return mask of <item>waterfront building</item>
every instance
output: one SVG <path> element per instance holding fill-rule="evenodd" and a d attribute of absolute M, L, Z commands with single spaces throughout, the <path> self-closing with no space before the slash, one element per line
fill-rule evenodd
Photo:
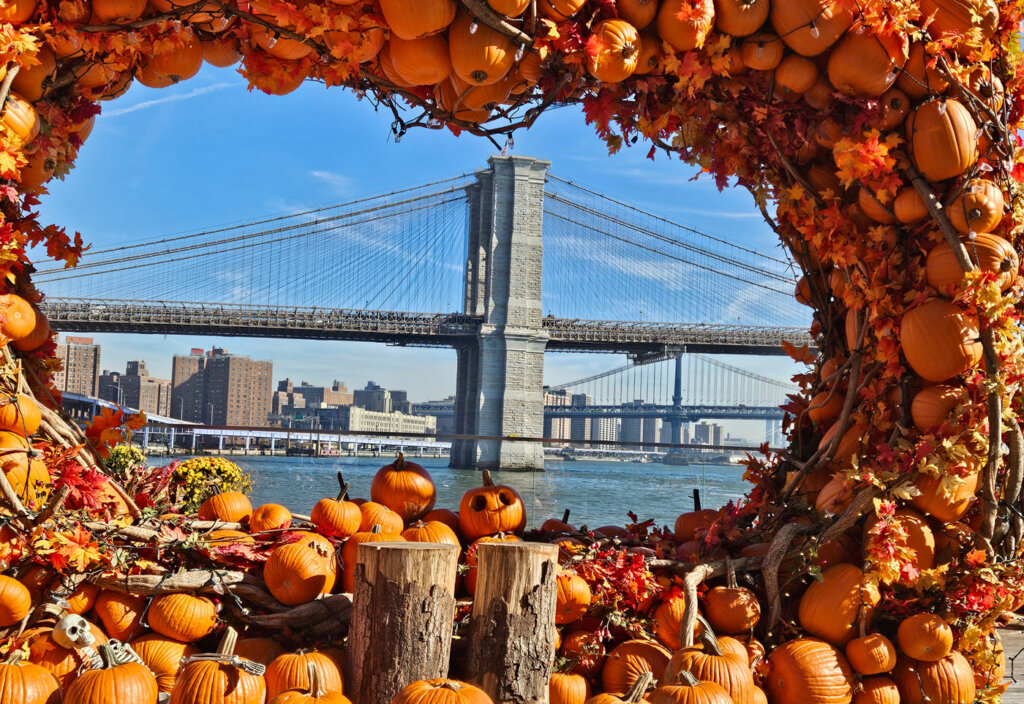
<path fill-rule="evenodd" d="M 100 346 L 94 343 L 94 338 L 85 337 L 67 336 L 62 343 L 58 340 L 56 354 L 61 361 L 64 368 L 55 374 L 55 385 L 61 391 L 95 397 L 98 391 L 100 372 Z"/>
<path fill-rule="evenodd" d="M 171 415 L 193 422 L 212 425 L 264 426 L 271 411 L 271 392 L 272 362 L 232 354 L 221 348 L 214 348 L 207 353 L 194 347 L 189 355 L 175 355 L 172 367 Z"/>
<path fill-rule="evenodd" d="M 590 438 L 591 428 L 593 421 L 589 416 L 570 418 L 570 437 L 574 444 L 584 446 Z M 571 405 L 574 407 L 585 407 L 593 405 L 592 397 L 588 394 L 573 394 L 571 398 Z"/>
<path fill-rule="evenodd" d="M 417 416 L 394 412 L 387 413 L 368 410 L 357 406 L 343 406 L 331 409 L 338 419 L 336 429 L 355 433 L 368 431 L 389 433 L 399 435 L 406 433 L 437 433 L 437 418 L 429 415 L 421 415 Z"/>
<path fill-rule="evenodd" d="M 661 448 L 654 446 L 660 442 L 661 432 L 661 419 L 657 418 L 644 418 L 642 426 L 644 449 L 650 451 L 657 451 Z"/>
<path fill-rule="evenodd" d="M 720 425 L 712 423 L 701 422 L 694 425 L 694 442 L 699 444 L 719 446 L 723 444 L 724 428 Z M 704 450 L 712 452 L 715 450 Z"/>
<path fill-rule="evenodd" d="M 619 441 L 623 443 L 628 443 L 630 444 L 622 449 L 640 450 L 644 439 L 644 419 L 637 417 L 626 417 L 621 420 L 619 436 Z M 643 406 L 644 402 L 641 398 L 633 401 L 622 404 L 622 408 L 627 409 L 634 409 Z"/>
<path fill-rule="evenodd" d="M 591 418 L 589 440 L 594 441 L 616 441 L 618 438 L 618 419 L 602 417 L 601 418 Z M 607 447 L 600 445 L 595 445 L 595 447 Z"/>
<path fill-rule="evenodd" d="M 381 413 L 389 413 L 393 411 L 391 392 L 370 380 L 363 389 L 355 390 L 353 394 L 353 405 L 360 408 Z"/>
<path fill-rule="evenodd" d="M 571 437 L 571 418 L 555 418 L 545 417 L 543 423 L 543 437 L 558 440 L 570 441 Z M 565 389 L 553 390 L 545 389 L 543 399 L 544 406 L 572 406 L 572 395 L 570 391 Z"/>
<path fill-rule="evenodd" d="M 122 373 L 105 371 L 100 375 L 98 397 L 118 404 L 123 407 L 140 410 L 151 415 L 169 416 L 171 404 L 171 380 L 150 377 L 144 361 L 128 361 L 126 367 L 126 373 Z"/>

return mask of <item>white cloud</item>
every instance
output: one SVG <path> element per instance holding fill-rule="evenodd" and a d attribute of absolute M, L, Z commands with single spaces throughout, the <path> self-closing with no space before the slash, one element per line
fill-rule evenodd
<path fill-rule="evenodd" d="M 356 182 L 353 178 L 329 171 L 321 170 L 312 170 L 308 173 L 313 177 L 323 182 L 329 186 L 339 195 L 350 195 Z"/>
<path fill-rule="evenodd" d="M 222 82 L 200 88 L 197 88 L 187 93 L 175 94 L 169 95 L 151 100 L 141 102 L 134 105 L 123 108 L 102 112 L 103 118 L 109 118 L 116 117 L 157 106 L 162 104 L 186 100 L 208 94 L 214 92 L 236 85 L 234 83 Z"/>

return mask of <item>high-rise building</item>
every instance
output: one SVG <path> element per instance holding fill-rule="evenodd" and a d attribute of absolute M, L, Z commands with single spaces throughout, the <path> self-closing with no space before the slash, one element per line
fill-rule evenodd
<path fill-rule="evenodd" d="M 660 443 L 661 422 L 660 418 L 645 418 L 643 421 L 642 432 L 643 434 L 644 450 L 655 451 L 659 449 L 653 445 Z"/>
<path fill-rule="evenodd" d="M 618 432 L 617 419 L 613 418 L 592 418 L 591 420 L 589 440 L 593 441 L 616 441 Z M 605 446 L 597 445 L 596 447 L 600 448 Z"/>
<path fill-rule="evenodd" d="M 194 347 L 189 355 L 174 355 L 172 369 L 172 389 L 170 414 L 187 421 L 213 425 L 238 425 L 261 426 L 266 424 L 271 408 L 272 363 L 232 354 L 221 348 L 214 348 L 207 353 Z"/>
<path fill-rule="evenodd" d="M 413 406 L 412 402 L 408 399 L 408 393 L 404 390 L 390 390 L 393 411 L 408 414 L 412 413 Z"/>
<path fill-rule="evenodd" d="M 391 393 L 371 380 L 366 384 L 365 389 L 355 390 L 353 394 L 353 405 L 368 410 L 383 413 L 389 413 L 393 411 Z"/>
<path fill-rule="evenodd" d="M 592 422 L 594 422 L 591 417 L 587 416 L 581 417 L 574 417 L 570 419 L 570 437 L 574 443 L 584 444 L 590 439 Z M 573 394 L 571 398 L 571 405 L 574 407 L 586 407 L 592 405 L 592 397 L 588 394 Z"/>
<path fill-rule="evenodd" d="M 150 377 L 144 361 L 128 361 L 125 374 L 106 371 L 100 376 L 98 396 L 127 408 L 139 410 L 151 415 L 169 416 L 171 404 L 171 381 Z"/>
<path fill-rule="evenodd" d="M 545 416 L 543 426 L 543 437 L 558 440 L 569 440 L 571 436 L 571 418 L 553 418 Z M 545 389 L 543 397 L 544 406 L 572 406 L 572 393 L 565 389 L 555 390 L 549 390 Z"/>
<path fill-rule="evenodd" d="M 644 439 L 644 419 L 639 417 L 626 417 L 622 419 L 619 434 L 619 440 L 623 443 L 630 443 L 622 449 L 632 449 L 637 450 L 642 449 L 642 443 Z M 635 409 L 643 406 L 643 400 L 636 400 L 621 405 L 625 409 Z"/>
<path fill-rule="evenodd" d="M 331 387 L 314 386 L 304 381 L 293 390 L 302 396 L 307 406 L 316 406 L 321 405 L 329 407 L 352 405 L 354 400 L 353 394 L 349 392 L 344 382 L 334 380 Z"/>
<path fill-rule="evenodd" d="M 98 392 L 100 371 L 100 346 L 94 343 L 94 338 L 67 336 L 63 342 L 57 341 L 57 357 L 62 361 L 63 369 L 55 374 L 55 384 L 60 391 L 96 397 Z"/>
<path fill-rule="evenodd" d="M 723 443 L 723 427 L 717 424 L 703 422 L 695 424 L 693 433 L 694 443 L 708 445 L 721 446 Z"/>

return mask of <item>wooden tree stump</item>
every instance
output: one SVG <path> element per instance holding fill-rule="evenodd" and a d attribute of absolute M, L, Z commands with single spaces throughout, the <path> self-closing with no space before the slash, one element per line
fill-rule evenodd
<path fill-rule="evenodd" d="M 557 545 L 533 543 L 483 543 L 479 545 L 477 586 L 471 618 L 465 672 L 467 680 L 485 690 L 496 704 L 548 704 L 549 683 L 552 671 L 555 630 L 557 559 Z"/>
<path fill-rule="evenodd" d="M 359 545 L 354 572 L 353 604 L 345 676 L 345 692 L 357 704 L 388 704 L 403 687 L 416 680 L 445 677 L 448 671 L 455 607 L 454 590 L 459 549 L 452 545 L 405 542 L 379 542 Z"/>

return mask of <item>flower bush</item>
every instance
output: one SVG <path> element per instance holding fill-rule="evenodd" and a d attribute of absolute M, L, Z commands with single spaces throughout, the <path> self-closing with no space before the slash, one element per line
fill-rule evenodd
<path fill-rule="evenodd" d="M 252 478 L 236 464 L 222 457 L 198 457 L 181 462 L 171 472 L 172 492 L 175 498 L 174 505 L 183 512 L 190 513 L 196 512 L 203 502 L 213 494 L 231 491 L 237 491 L 249 494 L 252 490 Z"/>

